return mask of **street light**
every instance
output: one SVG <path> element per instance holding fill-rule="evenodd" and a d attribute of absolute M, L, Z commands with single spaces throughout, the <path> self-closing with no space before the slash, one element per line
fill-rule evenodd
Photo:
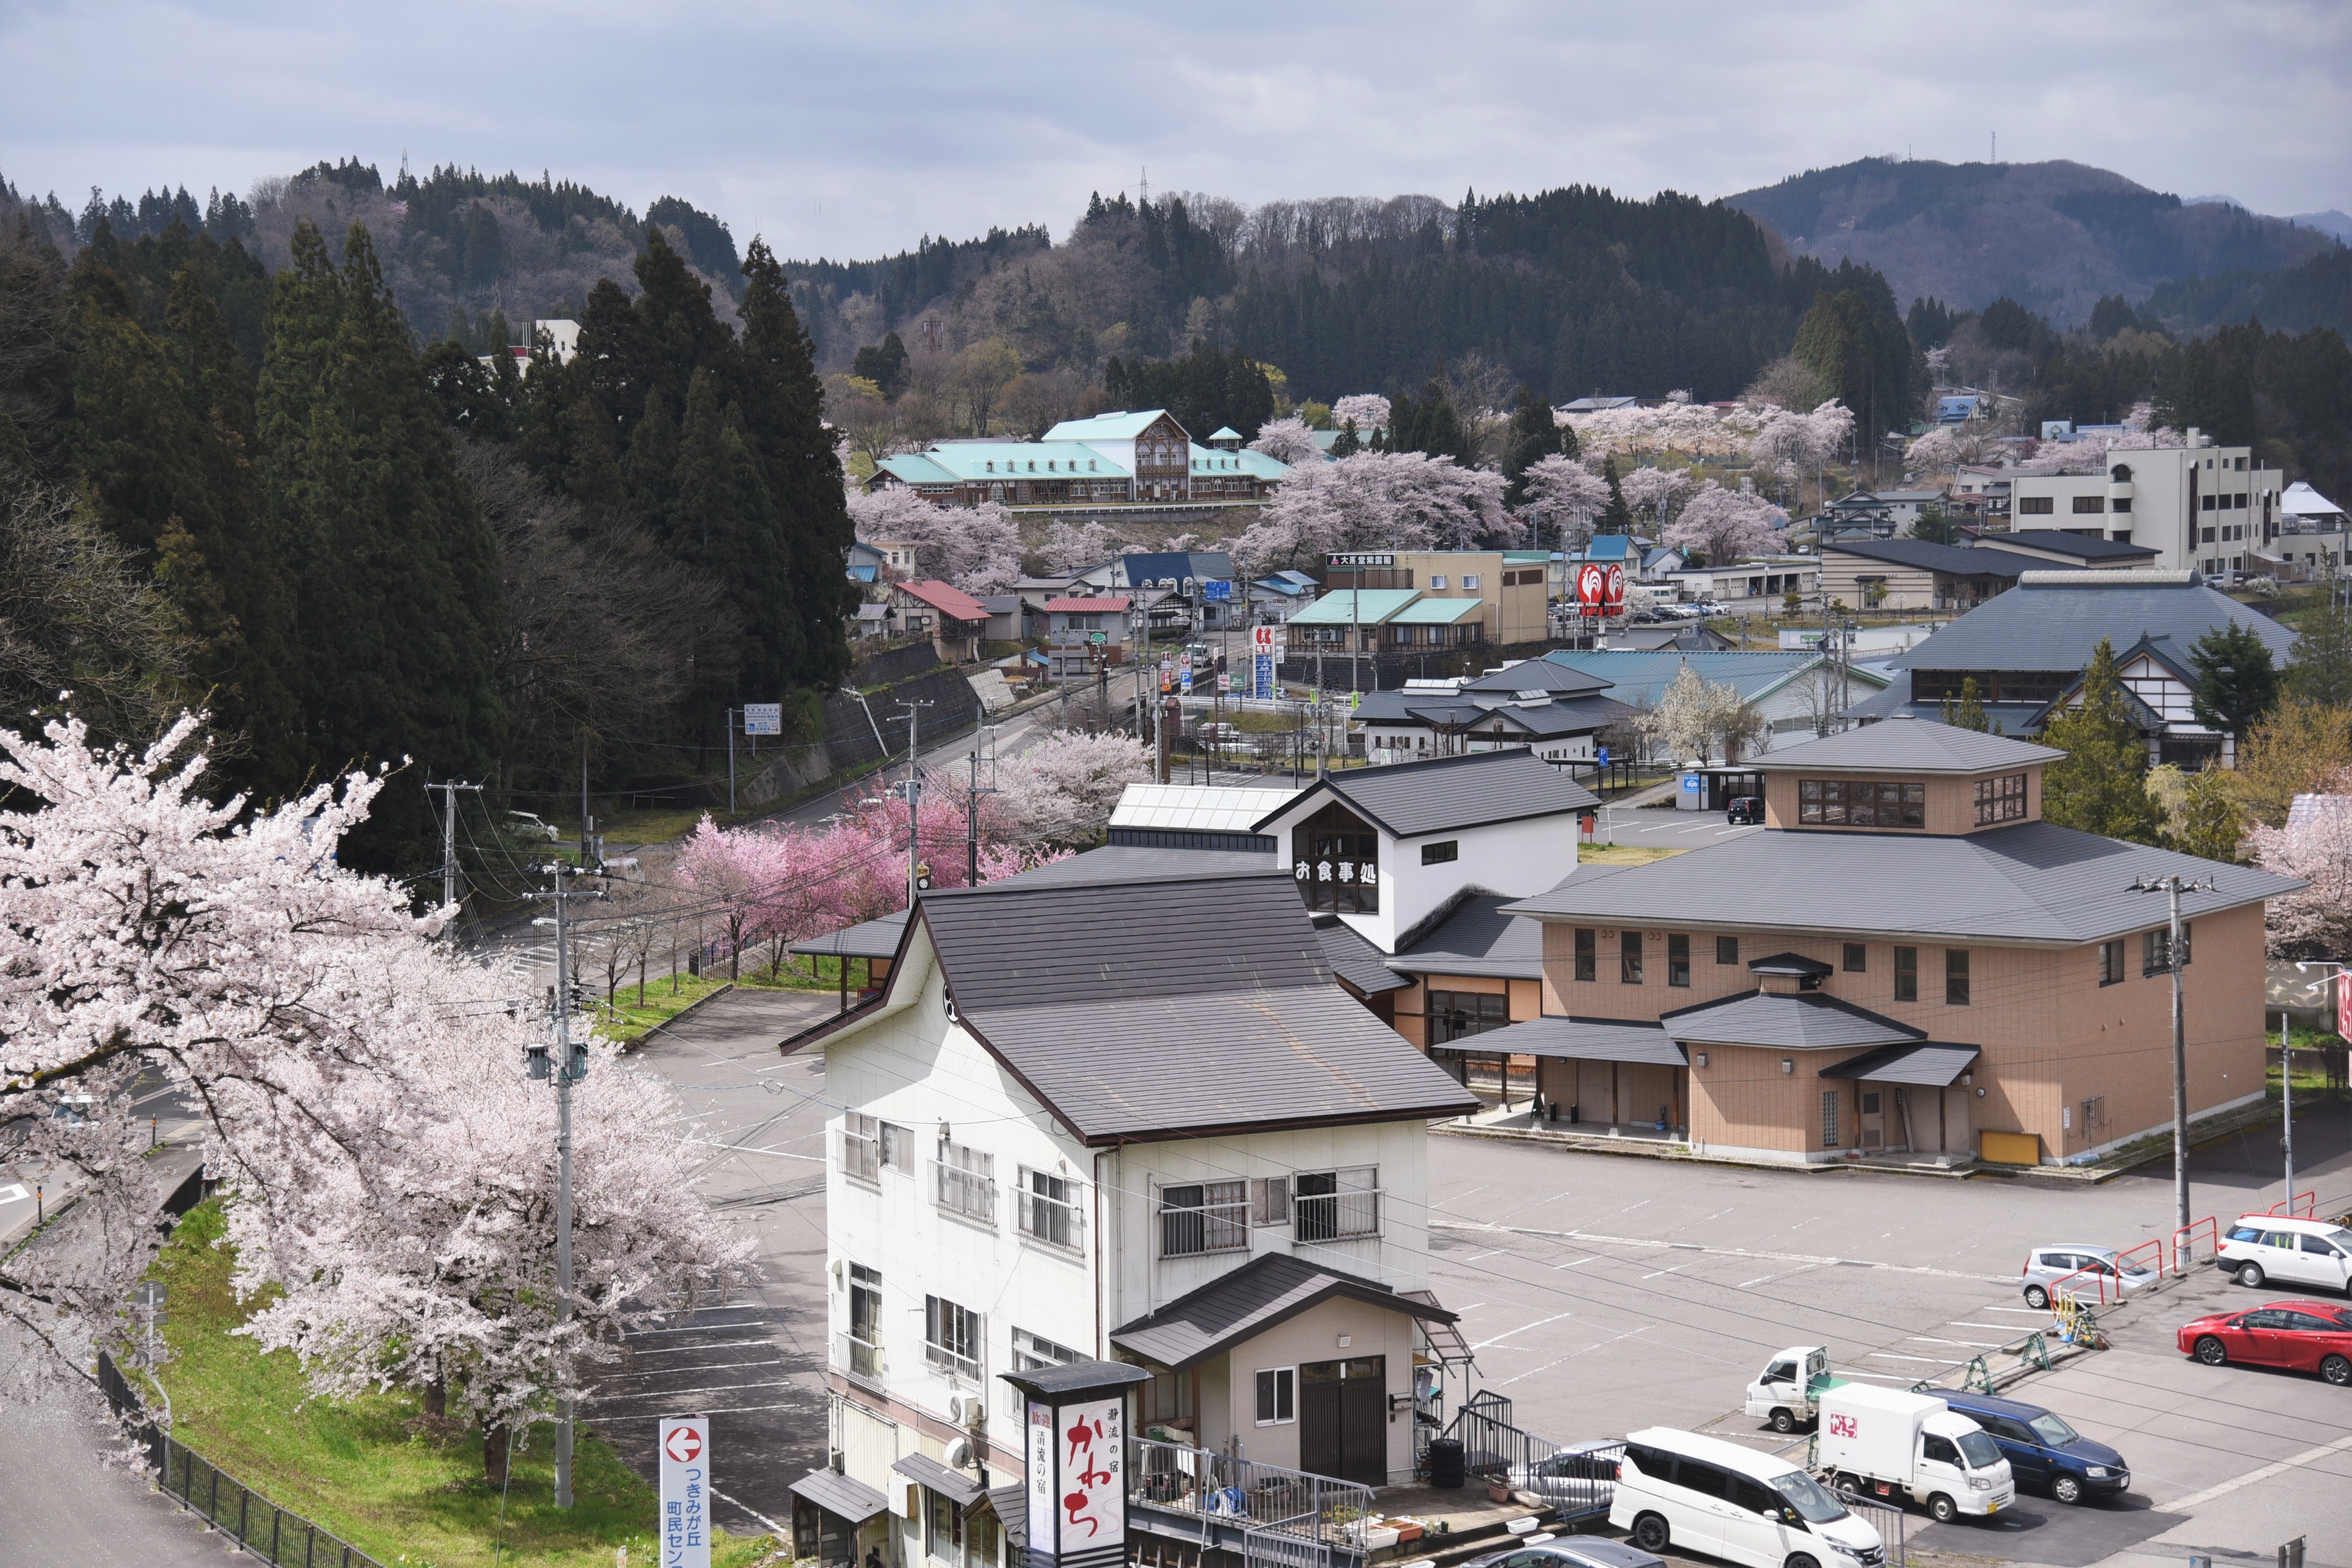
<path fill-rule="evenodd" d="M 2141 878 L 2129 886 L 2129 891 L 2167 893 L 2168 912 L 2168 967 L 2171 977 L 2171 1030 L 2174 1118 L 2174 1175 L 2177 1226 L 2185 1231 L 2190 1222 L 2188 1170 L 2188 1121 L 2183 1000 L 2180 899 L 2185 891 L 2215 891 L 2218 886 L 2210 877 L 2189 882 L 2175 873 L 2155 878 Z"/>

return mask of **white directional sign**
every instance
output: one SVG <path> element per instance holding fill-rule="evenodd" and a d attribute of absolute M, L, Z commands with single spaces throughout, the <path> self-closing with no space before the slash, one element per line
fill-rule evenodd
<path fill-rule="evenodd" d="M 710 1568 L 709 1418 L 700 1415 L 662 1418 L 658 1428 L 660 1517 L 658 1537 L 660 1568 Z"/>
<path fill-rule="evenodd" d="M 778 703 L 746 703 L 742 709 L 743 732 L 748 736 L 782 735 L 782 705 Z"/>

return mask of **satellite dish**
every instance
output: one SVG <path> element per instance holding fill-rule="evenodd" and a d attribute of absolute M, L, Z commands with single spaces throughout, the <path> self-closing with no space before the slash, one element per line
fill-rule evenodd
<path fill-rule="evenodd" d="M 973 1461 L 973 1447 L 969 1438 L 958 1437 L 949 1441 L 945 1447 L 944 1461 L 950 1468 L 961 1470 L 970 1468 Z"/>

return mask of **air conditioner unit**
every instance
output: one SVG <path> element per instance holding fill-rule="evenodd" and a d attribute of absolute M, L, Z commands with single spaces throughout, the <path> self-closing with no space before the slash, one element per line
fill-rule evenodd
<path fill-rule="evenodd" d="M 973 1462 L 974 1448 L 971 1439 L 960 1437 L 951 1440 L 947 1444 L 944 1454 L 944 1463 L 951 1469 L 961 1470 L 971 1468 Z"/>
<path fill-rule="evenodd" d="M 985 1400 L 983 1394 L 977 1393 L 956 1393 L 949 1394 L 948 1409 L 950 1421 L 959 1426 L 969 1426 L 980 1424 L 985 1417 Z"/>

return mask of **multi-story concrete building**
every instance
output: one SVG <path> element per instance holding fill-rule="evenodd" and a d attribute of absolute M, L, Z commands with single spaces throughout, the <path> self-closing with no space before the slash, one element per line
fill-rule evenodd
<path fill-rule="evenodd" d="M 2011 474 L 2011 525 L 2018 530 L 2054 529 L 2152 548 L 2158 552 L 2148 565 L 2212 574 L 2248 570 L 2247 553 L 2276 539 L 2282 522 L 2283 474 L 2261 466 L 2247 447 L 2223 447 L 2192 427 L 2185 447 L 2110 451 L 2099 471 L 2083 475 Z"/>
<path fill-rule="evenodd" d="M 1549 641 L 1549 610 L 1553 564 L 1550 552 L 1538 551 L 1396 551 L 1334 553 L 1327 558 L 1325 584 L 1333 591 L 1360 590 L 1411 590 L 1423 600 L 1478 600 L 1485 643 L 1497 647 Z"/>

